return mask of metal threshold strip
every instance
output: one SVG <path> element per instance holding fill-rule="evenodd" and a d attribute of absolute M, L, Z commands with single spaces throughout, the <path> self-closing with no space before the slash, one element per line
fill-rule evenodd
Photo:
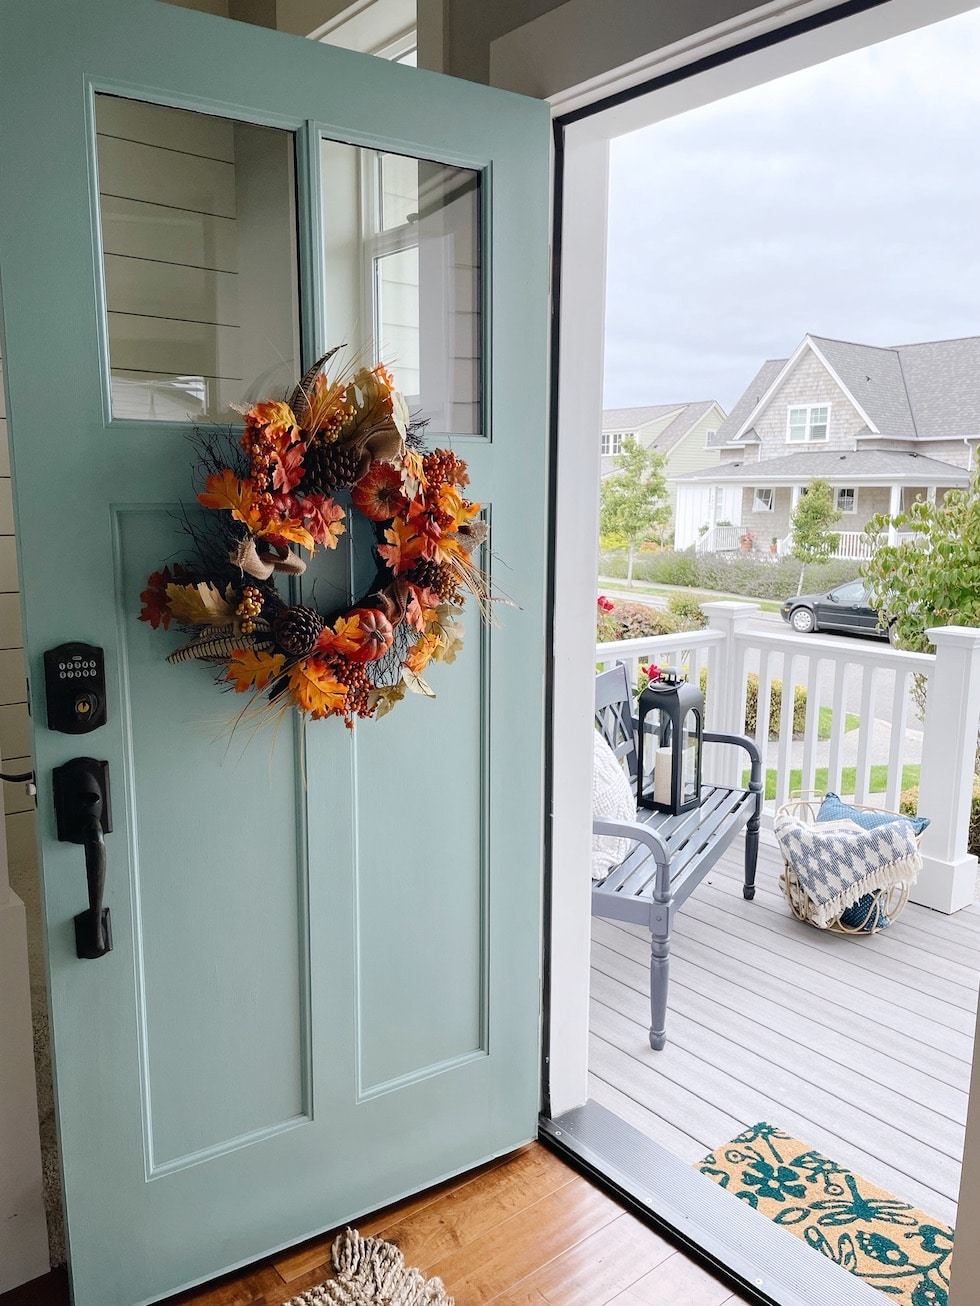
<path fill-rule="evenodd" d="M 751 1302 L 774 1306 L 882 1306 L 881 1293 L 804 1244 L 801 1240 L 729 1193 L 601 1105 L 592 1101 L 555 1118 L 540 1117 L 540 1139 L 632 1209 L 637 1215 Z"/>

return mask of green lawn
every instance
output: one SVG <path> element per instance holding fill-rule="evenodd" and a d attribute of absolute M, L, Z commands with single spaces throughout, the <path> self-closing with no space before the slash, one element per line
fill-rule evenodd
<path fill-rule="evenodd" d="M 819 709 L 818 726 L 818 739 L 825 740 L 831 738 L 833 716 L 832 709 L 825 706 Z M 847 713 L 845 717 L 845 732 L 849 732 L 857 728 L 860 724 L 860 718 L 852 713 Z"/>
<path fill-rule="evenodd" d="M 887 787 L 888 765 L 883 764 L 871 766 L 869 793 L 883 793 Z M 843 796 L 851 796 L 855 792 L 857 768 L 852 766 L 843 768 L 840 791 Z M 918 788 L 920 771 L 919 764 L 903 766 L 901 789 Z M 767 768 L 765 779 L 765 798 L 770 801 L 776 797 L 776 770 Z M 814 784 L 815 790 L 826 791 L 829 778 L 829 768 L 817 768 Z M 790 792 L 802 789 L 802 770 L 793 768 L 790 773 Z M 749 780 L 749 771 L 742 773 L 742 786 L 747 787 Z"/>

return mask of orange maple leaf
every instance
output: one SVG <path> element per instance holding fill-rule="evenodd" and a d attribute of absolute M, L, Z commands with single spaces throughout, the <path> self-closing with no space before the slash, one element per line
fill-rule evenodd
<path fill-rule="evenodd" d="M 272 450 L 274 457 L 272 471 L 273 489 L 288 492 L 297 486 L 302 479 L 304 470 L 303 460 L 307 447 L 305 443 L 291 441 L 289 434 L 281 433 L 273 439 Z"/>
<path fill-rule="evenodd" d="M 419 638 L 409 651 L 404 660 L 403 665 L 416 674 L 421 674 L 435 655 L 443 642 L 438 635 L 427 633 Z"/>
<path fill-rule="evenodd" d="M 301 709 L 307 712 L 315 719 L 343 713 L 347 694 L 346 686 L 333 676 L 329 664 L 319 658 L 309 657 L 296 663 L 289 672 L 289 685 L 291 693 Z"/>
<path fill-rule="evenodd" d="M 356 616 L 348 617 L 341 616 L 336 621 L 332 630 L 326 628 L 317 639 L 316 648 L 322 652 L 335 652 L 340 655 L 347 656 L 359 650 L 364 641 L 364 635 L 361 629 L 360 619 Z"/>
<path fill-rule="evenodd" d="M 139 594 L 143 606 L 139 615 L 140 621 L 148 621 L 155 630 L 162 625 L 164 629 L 168 629 L 172 616 L 167 588 L 171 582 L 184 580 L 186 573 L 178 563 L 172 572 L 169 566 L 154 572 L 148 577 L 147 588 Z"/>
<path fill-rule="evenodd" d="M 267 652 L 242 649 L 232 654 L 224 678 L 233 682 L 236 693 L 243 693 L 253 689 L 257 691 L 262 689 L 280 674 L 285 658 L 283 654 L 271 654 Z"/>
<path fill-rule="evenodd" d="M 412 525 L 399 517 L 395 517 L 389 529 L 384 532 L 387 544 L 378 546 L 377 551 L 386 562 L 394 574 L 398 575 L 411 569 L 415 561 L 422 555 L 424 544 Z"/>
<path fill-rule="evenodd" d="M 265 538 L 275 543 L 295 543 L 307 548 L 312 554 L 314 550 L 314 538 L 302 523 L 293 519 L 282 521 L 273 520 L 269 522 L 267 526 L 254 530 L 254 534 L 260 538 Z"/>
<path fill-rule="evenodd" d="M 246 482 L 240 481 L 231 468 L 225 468 L 221 473 L 208 475 L 205 485 L 205 490 L 196 497 L 205 507 L 230 510 L 235 518 L 243 523 L 254 533 L 260 524 L 259 514 L 253 503 L 251 486 Z"/>
<path fill-rule="evenodd" d="M 304 496 L 301 509 L 303 517 L 314 540 L 328 548 L 336 549 L 338 537 L 346 532 L 344 509 L 322 493 L 315 493 Z"/>
<path fill-rule="evenodd" d="M 266 428 L 270 435 L 286 435 L 291 438 L 293 434 L 298 432 L 298 423 L 292 408 L 284 401 L 268 401 L 255 404 L 246 415 L 246 421 L 257 426 Z"/>

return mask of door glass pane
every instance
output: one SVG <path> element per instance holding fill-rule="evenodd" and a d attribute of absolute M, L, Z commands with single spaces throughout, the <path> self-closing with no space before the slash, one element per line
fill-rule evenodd
<path fill-rule="evenodd" d="M 293 137 L 291 133 L 101 94 L 96 103 L 100 203 L 113 417 L 146 420 L 192 421 L 228 416 L 229 405 L 286 389 L 299 370 L 298 283 Z"/>
<path fill-rule="evenodd" d="M 322 145 L 327 344 L 346 344 L 351 355 L 385 361 L 408 402 L 413 416 L 428 421 L 431 433 L 470 434 L 482 432 L 482 379 L 480 174 L 475 171 L 324 140 Z"/>

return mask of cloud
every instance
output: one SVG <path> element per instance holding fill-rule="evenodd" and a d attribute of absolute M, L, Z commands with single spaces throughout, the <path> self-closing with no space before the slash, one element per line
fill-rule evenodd
<path fill-rule="evenodd" d="M 606 407 L 714 397 L 730 409 L 765 357 L 787 357 L 807 331 L 876 345 L 980 333 L 980 257 L 976 235 L 980 213 L 980 172 L 973 164 L 980 121 L 980 12 L 974 11 L 730 97 L 613 142 L 611 164 L 606 361 Z"/>

